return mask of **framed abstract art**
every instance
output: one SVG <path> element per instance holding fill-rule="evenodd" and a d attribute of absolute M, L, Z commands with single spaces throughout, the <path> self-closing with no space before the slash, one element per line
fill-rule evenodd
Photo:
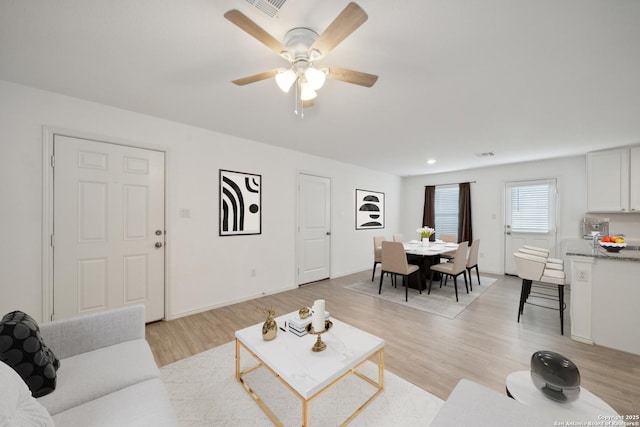
<path fill-rule="evenodd" d="M 261 175 L 225 170 L 220 169 L 219 173 L 220 189 L 220 205 L 219 232 L 220 236 L 261 234 L 261 214 L 262 190 Z"/>
<path fill-rule="evenodd" d="M 356 189 L 356 230 L 371 229 L 377 229 L 384 228 L 384 211 L 385 202 L 384 200 L 385 194 L 380 192 Z"/>

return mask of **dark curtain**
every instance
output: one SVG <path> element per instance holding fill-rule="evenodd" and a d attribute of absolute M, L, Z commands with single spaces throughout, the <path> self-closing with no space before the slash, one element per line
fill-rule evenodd
<path fill-rule="evenodd" d="M 473 240 L 471 214 L 471 206 L 470 183 L 459 183 L 459 203 L 458 226 L 458 241 L 461 242 L 468 241 L 470 246 Z"/>
<path fill-rule="evenodd" d="M 425 186 L 425 197 L 423 215 L 422 226 L 427 226 L 435 229 L 435 186 Z M 435 240 L 435 233 L 430 238 L 430 240 Z"/>

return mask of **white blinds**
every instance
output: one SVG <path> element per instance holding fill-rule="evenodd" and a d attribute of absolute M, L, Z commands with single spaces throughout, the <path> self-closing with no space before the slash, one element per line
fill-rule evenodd
<path fill-rule="evenodd" d="M 550 193 L 551 189 L 549 184 L 533 184 L 514 187 L 511 190 L 511 228 L 513 232 L 538 233 L 548 233 L 550 230 Z"/>
<path fill-rule="evenodd" d="M 454 185 L 452 186 L 437 186 L 435 192 L 435 224 L 434 226 L 437 238 L 442 234 L 449 234 L 458 235 L 458 214 L 459 210 L 458 206 L 459 198 L 459 185 Z"/>

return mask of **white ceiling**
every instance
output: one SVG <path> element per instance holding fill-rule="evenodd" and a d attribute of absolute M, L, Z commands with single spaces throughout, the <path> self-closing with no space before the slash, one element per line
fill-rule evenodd
<path fill-rule="evenodd" d="M 343 0 L 287 0 L 273 19 L 243 0 L 0 0 L 0 79 L 10 81 L 350 163 L 404 176 L 579 154 L 589 150 L 640 143 L 640 0 L 361 0 L 357 3 L 368 13 L 370 19 L 320 62 L 379 75 L 378 83 L 371 89 L 329 79 L 304 117 L 295 116 L 293 94 L 284 95 L 271 79 L 239 88 L 229 81 L 286 65 L 284 60 L 222 17 L 227 10 L 239 9 L 280 41 L 288 29 L 304 25 L 321 33 L 348 3 Z M 493 157 L 475 157 L 483 152 L 495 152 Z M 438 159 L 434 166 L 426 165 L 427 158 Z"/>

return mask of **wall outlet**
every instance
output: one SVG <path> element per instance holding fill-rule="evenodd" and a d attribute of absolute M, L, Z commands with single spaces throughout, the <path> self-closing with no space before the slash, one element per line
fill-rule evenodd
<path fill-rule="evenodd" d="M 577 270 L 576 271 L 576 280 L 588 282 L 590 280 L 589 276 L 589 272 L 587 270 L 579 269 Z"/>

